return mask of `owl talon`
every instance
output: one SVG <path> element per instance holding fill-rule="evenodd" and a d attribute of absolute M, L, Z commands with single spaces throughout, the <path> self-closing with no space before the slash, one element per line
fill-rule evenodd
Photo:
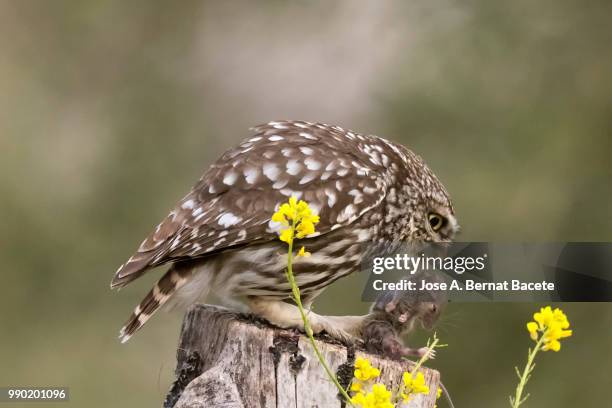
<path fill-rule="evenodd" d="M 318 331 L 313 329 L 314 333 L 320 333 L 324 331 L 326 333 L 331 337 L 335 339 L 348 346 L 354 345 L 358 339 L 356 337 L 341 328 L 339 328 L 324 316 L 317 316 L 317 327 Z M 334 316 L 335 318 L 338 316 Z"/>

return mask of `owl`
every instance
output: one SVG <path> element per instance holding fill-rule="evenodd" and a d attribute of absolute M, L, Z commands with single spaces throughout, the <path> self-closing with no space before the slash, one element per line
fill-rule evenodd
<path fill-rule="evenodd" d="M 217 298 L 242 305 L 255 314 L 280 327 L 303 327 L 298 308 L 292 303 L 291 288 L 286 279 L 287 246 L 277 238 L 281 225 L 271 221 L 272 214 L 291 197 L 305 200 L 320 217 L 316 232 L 296 242 L 298 246 L 305 245 L 312 256 L 296 258 L 293 269 L 306 308 L 331 283 L 360 269 L 366 245 L 379 242 L 442 242 L 451 241 L 458 227 L 451 201 L 444 187 L 419 156 L 403 146 L 380 137 L 360 134 L 337 126 L 301 121 L 275 121 L 252 128 L 254 134 L 236 147 L 227 151 L 209 167 L 191 190 L 142 243 L 135 253 L 117 271 L 111 283 L 113 289 L 122 288 L 156 266 L 170 264 L 169 268 L 133 312 L 119 334 L 124 343 L 162 306 L 192 304 L 212 293 Z M 323 316 L 311 312 L 309 316 L 313 332 L 325 331 L 332 336 L 344 340 L 349 337 L 353 316 Z"/>

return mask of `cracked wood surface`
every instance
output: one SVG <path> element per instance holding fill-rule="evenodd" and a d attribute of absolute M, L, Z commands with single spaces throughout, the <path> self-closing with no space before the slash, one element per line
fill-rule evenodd
<path fill-rule="evenodd" d="M 327 378 L 306 337 L 293 331 L 276 328 L 251 316 L 238 314 L 217 307 L 206 305 L 195 305 L 187 313 L 183 322 L 177 356 L 176 380 L 164 402 L 164 408 L 291 408 L 339 408 L 344 406 L 334 385 Z M 316 343 L 332 370 L 336 373 L 341 384 L 348 386 L 352 376 L 355 356 L 367 357 L 381 372 L 380 380 L 390 388 L 396 388 L 405 372 L 414 364 L 407 361 L 394 361 L 347 347 L 331 340 L 319 338 Z M 434 406 L 439 377 L 439 372 L 422 367 L 426 381 L 430 388 L 430 394 L 417 396 L 401 408 L 430 408 Z"/>

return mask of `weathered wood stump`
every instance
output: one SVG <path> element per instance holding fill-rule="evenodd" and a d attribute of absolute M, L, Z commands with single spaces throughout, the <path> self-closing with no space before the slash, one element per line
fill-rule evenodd
<path fill-rule="evenodd" d="M 345 407 L 336 388 L 327 378 L 306 337 L 293 331 L 276 328 L 251 316 L 234 313 L 221 308 L 205 305 L 196 305 L 189 310 L 184 319 L 177 356 L 176 380 L 164 402 L 164 408 L 256 408 L 315 407 L 324 408 Z M 402 373 L 409 370 L 414 363 L 406 361 L 394 361 L 371 355 L 353 347 L 348 347 L 326 337 L 318 336 L 318 346 L 330 367 L 336 374 L 341 384 L 347 387 L 353 376 L 355 355 L 367 357 L 381 372 L 380 381 L 395 389 L 402 378 Z M 429 395 L 417 395 L 404 408 L 430 408 L 434 406 L 439 379 L 439 373 L 433 369 L 421 368 L 431 391 Z"/>

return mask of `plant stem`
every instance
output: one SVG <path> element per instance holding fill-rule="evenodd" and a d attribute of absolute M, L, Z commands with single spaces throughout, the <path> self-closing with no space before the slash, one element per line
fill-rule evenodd
<path fill-rule="evenodd" d="M 543 333 L 540 338 L 535 347 L 528 355 L 527 363 L 520 377 L 519 383 L 516 390 L 514 399 L 511 398 L 511 408 L 519 408 L 522 403 L 528 398 L 522 399 L 522 395 L 525 387 L 529 379 L 530 374 L 534 367 L 533 363 L 536 355 L 541 350 L 544 339 L 546 333 Z"/>
<path fill-rule="evenodd" d="M 311 327 L 304 308 L 301 301 L 300 291 L 294 277 L 292 269 L 293 253 L 293 238 L 288 244 L 288 257 L 287 278 L 291 286 L 294 300 L 299 310 L 304 325 L 304 329 L 307 336 L 320 363 L 323 367 L 327 375 L 337 388 L 342 396 L 345 398 L 347 403 L 353 406 L 350 397 L 345 389 L 340 384 L 323 357 L 316 344 Z M 295 221 L 294 219 L 292 227 L 295 234 Z"/>

